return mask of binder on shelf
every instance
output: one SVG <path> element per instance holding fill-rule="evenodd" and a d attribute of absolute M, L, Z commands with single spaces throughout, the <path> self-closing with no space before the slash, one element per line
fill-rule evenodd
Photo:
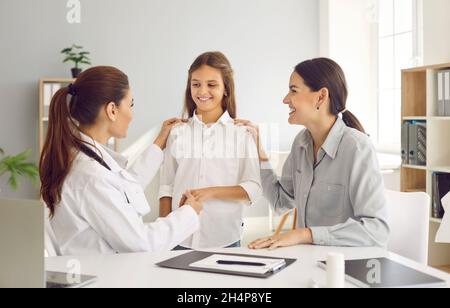
<path fill-rule="evenodd" d="M 448 70 L 444 72 L 444 101 L 445 107 L 444 105 L 445 112 L 445 116 L 450 116 L 450 70 Z"/>
<path fill-rule="evenodd" d="M 444 90 L 444 71 L 438 71 L 437 76 L 438 81 L 437 83 L 437 87 L 438 107 L 438 116 L 445 116 L 446 114 L 445 109 Z"/>
<path fill-rule="evenodd" d="M 417 123 L 417 165 L 424 166 L 426 166 L 427 162 L 427 130 L 425 121 L 420 123 Z"/>
<path fill-rule="evenodd" d="M 409 164 L 409 127 L 410 123 L 409 121 L 405 121 L 402 125 L 401 140 L 401 152 L 402 164 L 406 164 L 405 165 Z"/>
<path fill-rule="evenodd" d="M 433 192 L 432 201 L 432 217 L 439 219 L 443 218 L 444 214 L 444 209 L 442 205 L 442 200 L 450 191 L 450 173 L 439 173 L 437 172 L 432 174 L 432 194 Z"/>
<path fill-rule="evenodd" d="M 408 153 L 409 164 L 414 165 L 422 166 L 426 166 L 426 133 L 427 135 L 426 128 L 426 122 L 420 121 L 412 121 L 409 125 L 408 149 Z"/>
<path fill-rule="evenodd" d="M 48 83 L 46 83 L 44 84 L 43 95 L 43 114 L 44 118 L 48 118 L 49 114 L 49 108 L 52 96 L 53 96 L 52 89 L 52 85 Z"/>

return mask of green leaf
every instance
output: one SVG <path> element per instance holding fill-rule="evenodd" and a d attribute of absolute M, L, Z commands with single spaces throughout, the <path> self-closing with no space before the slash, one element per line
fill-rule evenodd
<path fill-rule="evenodd" d="M 26 160 L 31 153 L 31 150 L 26 150 L 28 151 L 25 151 L 13 157 L 14 158 L 17 163 L 18 161 L 18 163 Z"/>
<path fill-rule="evenodd" d="M 36 184 L 39 176 L 39 172 L 37 167 L 32 163 L 26 161 L 31 152 L 29 149 L 15 156 L 8 156 L 0 161 L 0 177 L 4 174 L 9 173 L 8 185 L 14 190 L 18 189 L 19 183 L 19 177 L 23 176 L 31 180 L 32 184 Z"/>
<path fill-rule="evenodd" d="M 78 53 L 81 55 L 85 55 L 90 54 L 90 52 L 85 51 Z"/>
<path fill-rule="evenodd" d="M 82 49 L 83 47 L 79 45 L 73 44 L 73 47 L 77 49 Z"/>
<path fill-rule="evenodd" d="M 6 174 L 7 168 L 6 164 L 2 161 L 0 161 L 0 176 L 2 176 L 5 172 Z"/>
<path fill-rule="evenodd" d="M 10 169 L 10 176 L 8 180 L 8 184 L 13 190 L 17 190 L 18 186 L 18 172 L 17 174 L 16 170 L 12 169 L 11 171 Z"/>
<path fill-rule="evenodd" d="M 4 151 L 1 147 L 0 150 L 0 154 L 4 155 Z"/>
<path fill-rule="evenodd" d="M 62 50 L 61 53 L 67 53 L 72 51 L 72 48 L 66 48 Z"/>
<path fill-rule="evenodd" d="M 80 63 L 90 65 L 92 64 L 88 61 L 80 61 Z"/>

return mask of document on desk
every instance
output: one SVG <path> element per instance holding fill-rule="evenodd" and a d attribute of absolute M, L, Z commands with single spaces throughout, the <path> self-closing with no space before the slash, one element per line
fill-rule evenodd
<path fill-rule="evenodd" d="M 280 269 L 284 267 L 286 263 L 285 259 L 273 259 L 250 257 L 243 257 L 228 255 L 214 254 L 208 257 L 190 264 L 189 266 L 197 268 L 215 269 L 223 271 L 238 272 L 250 273 L 255 274 L 265 274 L 269 272 L 275 272 Z"/>

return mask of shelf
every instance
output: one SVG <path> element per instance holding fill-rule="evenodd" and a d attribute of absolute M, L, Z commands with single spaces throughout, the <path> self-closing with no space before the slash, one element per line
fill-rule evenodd
<path fill-rule="evenodd" d="M 442 221 L 442 219 L 441 219 L 430 217 L 430 222 L 436 223 L 440 224 Z"/>
<path fill-rule="evenodd" d="M 423 116 L 411 117 L 407 116 L 409 117 L 403 117 L 402 119 L 405 121 L 426 121 L 427 119 L 427 117 Z"/>
<path fill-rule="evenodd" d="M 442 121 L 450 121 L 450 117 L 448 116 L 409 116 L 405 116 L 407 117 L 402 117 L 402 120 L 405 121 L 425 121 L 429 120 Z"/>
<path fill-rule="evenodd" d="M 426 150 L 427 166 L 406 165 L 402 165 L 400 178 L 401 191 L 405 192 L 412 191 L 426 191 L 432 198 L 433 194 L 433 187 L 432 173 L 437 172 L 450 173 L 450 142 L 447 141 L 450 134 L 450 116 L 438 116 L 437 71 L 450 67 L 450 63 L 419 67 L 402 70 L 402 105 L 401 116 L 402 122 L 409 121 L 426 121 L 427 127 L 427 148 Z M 434 242 L 435 235 L 441 225 L 442 219 L 433 218 L 430 211 L 426 218 L 429 222 L 430 241 L 428 247 L 429 264 L 443 265 L 441 269 L 448 272 L 450 271 L 450 245 L 438 244 Z"/>
<path fill-rule="evenodd" d="M 428 117 L 429 120 L 433 120 L 446 121 L 450 121 L 450 117 L 446 116 L 431 116 L 433 117 Z"/>
<path fill-rule="evenodd" d="M 450 167 L 448 166 L 437 166 L 433 167 L 429 167 L 428 170 L 432 172 L 437 172 L 450 173 Z"/>
<path fill-rule="evenodd" d="M 47 117 L 45 117 L 41 119 L 43 122 L 48 122 L 49 120 L 49 118 Z"/>
<path fill-rule="evenodd" d="M 439 270 L 450 274 L 450 265 L 445 265 L 443 266 L 435 266 L 433 267 Z"/>
<path fill-rule="evenodd" d="M 426 166 L 410 165 L 402 165 L 403 168 L 414 169 L 423 170 L 427 170 L 427 167 Z"/>

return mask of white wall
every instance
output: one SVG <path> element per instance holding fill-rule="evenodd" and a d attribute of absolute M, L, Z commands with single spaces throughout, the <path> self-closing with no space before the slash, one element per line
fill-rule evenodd
<path fill-rule="evenodd" d="M 450 0 L 423 0 L 423 26 L 424 58 L 424 65 L 430 65 L 444 63 L 450 63 L 450 36 L 449 32 L 450 28 Z"/>
<path fill-rule="evenodd" d="M 358 117 L 368 133 L 372 136 L 372 141 L 377 142 L 377 62 L 376 27 L 373 0 L 320 0 L 320 10 L 321 14 L 320 23 L 320 50 L 321 56 L 330 57 L 339 63 L 345 72 L 349 88 L 349 96 L 347 104 L 347 108 Z"/>
<path fill-rule="evenodd" d="M 288 150 L 299 128 L 287 126 L 288 110 L 281 102 L 287 90 L 290 73 L 299 61 L 318 56 L 318 2 L 314 0 L 190 0 L 82 0 L 81 24 L 68 24 L 66 20 L 67 9 L 65 0 L 0 0 L 0 146 L 10 153 L 16 153 L 30 147 L 34 152 L 33 160 L 37 161 L 38 93 L 37 81 L 43 77 L 69 77 L 70 66 L 61 63 L 62 57 L 58 52 L 64 47 L 77 43 L 86 47 L 92 54 L 93 65 L 114 65 L 125 71 L 129 75 L 136 103 L 135 120 L 130 129 L 129 138 L 122 143 L 122 148 L 130 144 L 150 128 L 160 124 L 162 120 L 180 114 L 188 67 L 201 52 L 212 50 L 221 50 L 229 57 L 235 69 L 239 117 L 252 119 L 258 122 L 273 122 L 280 125 L 279 132 L 282 137 L 279 143 L 281 150 Z M 5 190 L 0 194 L 35 198 L 38 193 L 27 184 L 17 194 Z M 0 187 L 4 187 L 4 177 L 0 182 Z"/>

